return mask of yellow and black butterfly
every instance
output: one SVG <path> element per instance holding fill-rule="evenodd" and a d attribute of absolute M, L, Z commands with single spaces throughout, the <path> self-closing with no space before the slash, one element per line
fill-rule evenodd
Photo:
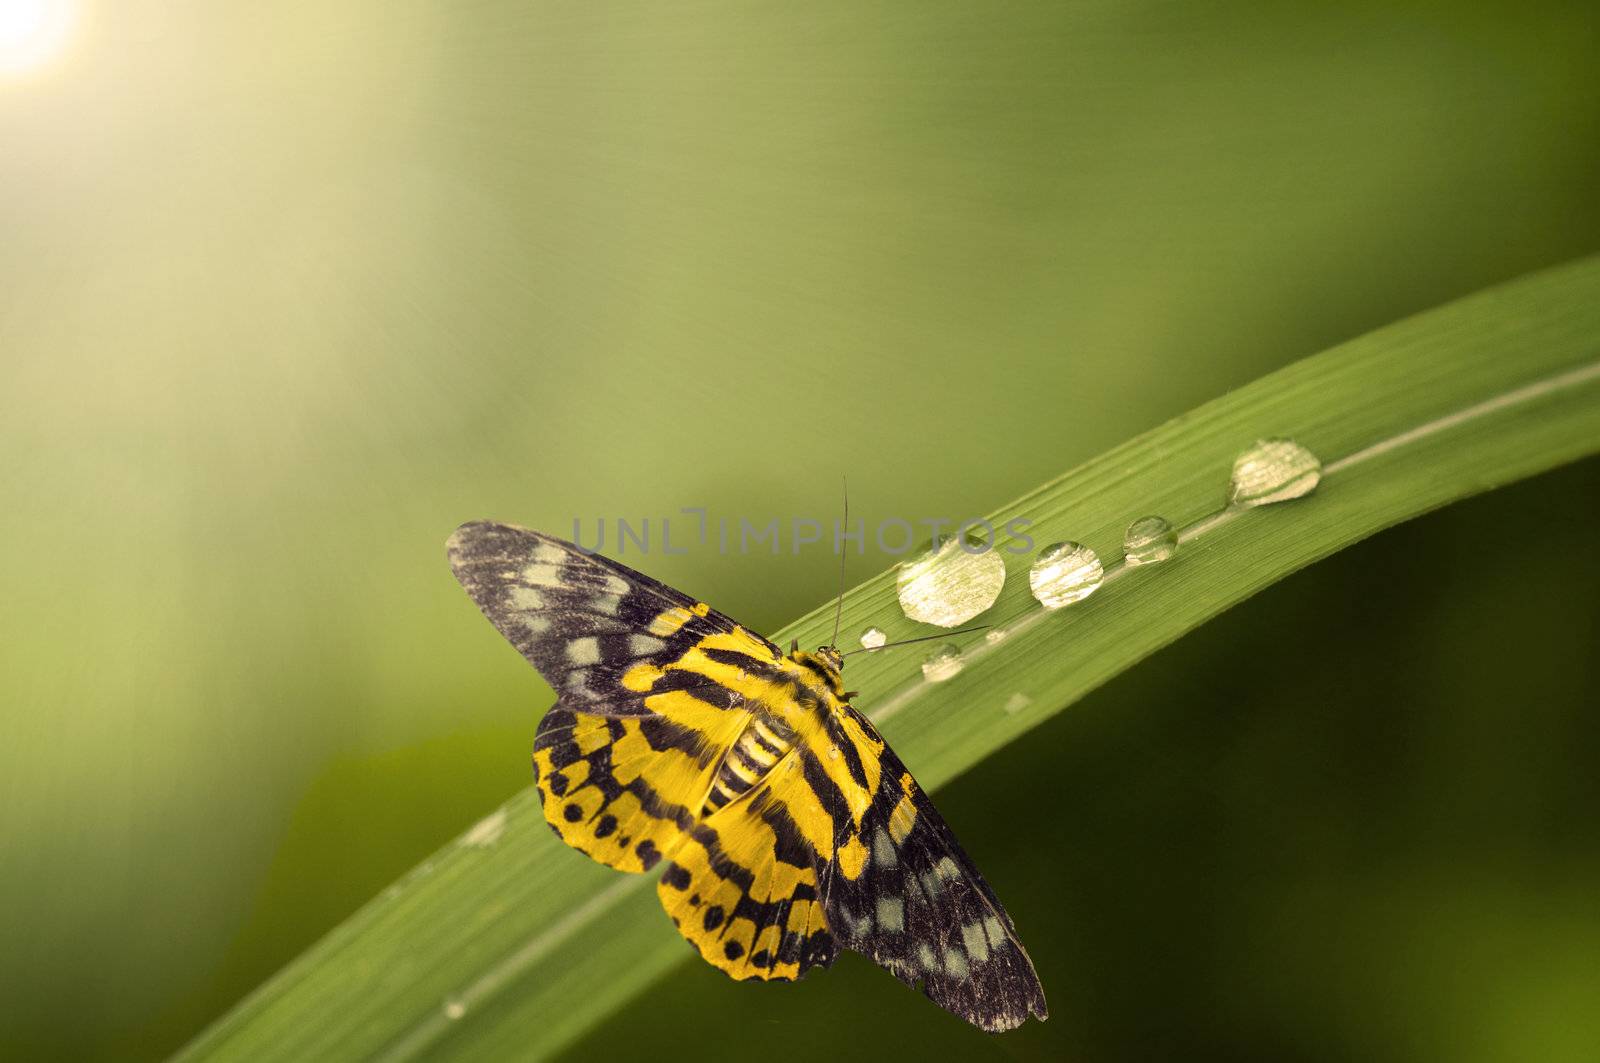
<path fill-rule="evenodd" d="M 840 946 L 865 955 L 955 1014 L 988 1031 L 1006 1030 L 1047 1014 L 1043 991 L 1011 920 L 924 792 L 841 686 L 842 655 L 833 647 L 783 654 L 775 645 L 706 605 L 613 561 L 542 533 L 497 523 L 475 522 L 460 527 L 447 544 L 453 572 L 485 615 L 559 693 L 535 734 L 534 769 L 546 819 L 563 841 L 603 864 L 637 874 L 666 861 L 656 890 L 673 923 L 705 959 L 737 979 L 792 980 L 833 961 Z"/>

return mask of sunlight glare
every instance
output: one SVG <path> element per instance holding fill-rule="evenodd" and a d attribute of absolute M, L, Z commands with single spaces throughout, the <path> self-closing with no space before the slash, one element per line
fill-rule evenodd
<path fill-rule="evenodd" d="M 73 0 L 0 0 L 0 76 L 27 73 L 44 65 L 62 50 L 73 20 Z"/>

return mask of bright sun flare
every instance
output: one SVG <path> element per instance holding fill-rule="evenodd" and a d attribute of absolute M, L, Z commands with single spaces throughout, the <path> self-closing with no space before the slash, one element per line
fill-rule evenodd
<path fill-rule="evenodd" d="M 0 75 L 25 73 L 43 65 L 58 55 L 66 42 L 73 19 L 74 0 L 0 0 Z"/>

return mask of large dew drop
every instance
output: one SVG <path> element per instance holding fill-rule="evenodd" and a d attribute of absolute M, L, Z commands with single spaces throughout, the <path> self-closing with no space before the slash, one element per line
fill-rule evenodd
<path fill-rule="evenodd" d="M 1004 562 L 992 547 L 975 553 L 973 544 L 952 539 L 902 568 L 897 579 L 898 600 L 905 614 L 910 620 L 948 627 L 960 626 L 992 606 L 1000 593 L 1005 577 Z"/>
<path fill-rule="evenodd" d="M 1270 439 L 1259 441 L 1234 461 L 1228 499 L 1230 504 L 1247 507 L 1265 505 L 1302 497 L 1315 489 L 1320 481 L 1322 466 L 1320 460 L 1305 447 L 1286 439 Z"/>
<path fill-rule="evenodd" d="M 953 677 L 962 670 L 964 663 L 960 650 L 953 644 L 944 644 L 928 655 L 923 662 L 922 670 L 926 679 L 933 682 L 941 682 Z"/>
<path fill-rule="evenodd" d="M 1125 563 L 1130 566 L 1157 563 L 1171 558 L 1176 553 L 1178 546 L 1178 533 L 1167 520 L 1159 516 L 1148 516 L 1139 519 L 1130 524 L 1125 534 L 1123 551 Z"/>
<path fill-rule="evenodd" d="M 1029 581 L 1032 594 L 1046 608 L 1055 609 L 1082 600 L 1099 588 L 1103 578 L 1103 567 L 1094 551 L 1078 543 L 1062 542 L 1045 547 L 1039 554 L 1029 572 Z"/>
<path fill-rule="evenodd" d="M 883 647 L 887 641 L 887 636 L 882 630 L 874 626 L 864 630 L 860 636 L 860 644 L 864 649 L 871 650 Z"/>

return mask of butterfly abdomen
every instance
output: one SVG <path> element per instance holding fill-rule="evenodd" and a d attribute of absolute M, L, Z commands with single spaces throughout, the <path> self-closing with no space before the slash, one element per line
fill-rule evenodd
<path fill-rule="evenodd" d="M 758 713 L 752 715 L 744 731 L 728 751 L 719 767 L 706 801 L 704 814 L 709 815 L 752 788 L 792 749 L 792 737 L 784 726 L 777 721 Z"/>

